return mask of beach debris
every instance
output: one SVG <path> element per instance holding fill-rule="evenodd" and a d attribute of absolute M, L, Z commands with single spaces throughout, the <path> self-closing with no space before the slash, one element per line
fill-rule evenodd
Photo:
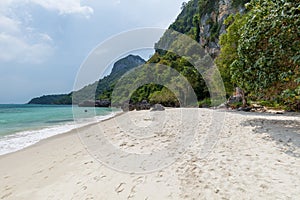
<path fill-rule="evenodd" d="M 284 114 L 284 110 L 279 110 L 267 109 L 266 111 L 267 113 L 278 114 Z"/>
<path fill-rule="evenodd" d="M 251 110 L 249 111 L 254 112 L 267 113 L 276 114 L 280 114 L 280 115 L 285 113 L 285 111 L 283 110 L 279 110 L 265 107 L 265 106 L 260 105 L 256 104 L 252 104 L 251 106 Z"/>

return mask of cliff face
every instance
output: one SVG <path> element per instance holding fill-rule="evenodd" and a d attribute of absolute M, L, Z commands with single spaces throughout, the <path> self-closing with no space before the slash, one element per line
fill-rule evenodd
<path fill-rule="evenodd" d="M 123 73 L 128 71 L 140 65 L 143 65 L 146 61 L 141 58 L 141 57 L 134 55 L 130 55 L 117 61 L 114 65 L 112 70 L 111 75 L 118 73 Z"/>
<path fill-rule="evenodd" d="M 241 3 L 237 5 L 237 2 L 232 0 L 217 0 L 212 2 L 211 9 L 204 9 L 201 14 L 200 21 L 200 43 L 213 58 L 217 57 L 220 51 L 219 40 L 220 35 L 226 32 L 226 28 L 224 24 L 224 20 L 231 14 L 235 14 L 235 13 L 244 11 L 244 3 L 248 2 L 247 0 L 239 2 Z"/>
<path fill-rule="evenodd" d="M 225 33 L 226 29 L 224 22 L 229 15 L 244 11 L 244 5 L 250 0 L 192 0 L 187 3 L 184 3 L 182 7 L 182 11 L 178 16 L 174 23 L 170 25 L 169 29 L 182 33 L 193 39 L 199 43 L 214 60 L 220 53 L 219 39 L 221 34 Z M 156 53 L 150 58 L 149 63 L 157 63 L 171 67 L 187 78 L 196 93 L 198 101 L 204 100 L 210 96 L 206 83 L 203 78 L 195 69 L 195 67 L 184 58 L 174 53 L 162 50 L 158 47 L 163 47 L 171 41 L 172 41 L 172 36 L 166 32 L 155 45 Z M 176 46 L 181 48 L 182 52 L 186 52 L 193 51 L 192 45 L 190 46 L 184 44 L 182 47 L 179 40 Z M 205 62 L 204 58 L 202 62 Z"/>
<path fill-rule="evenodd" d="M 219 36 L 227 30 L 224 24 L 224 20 L 231 14 L 244 11 L 244 4 L 251 0 L 192 0 L 183 5 L 183 10 L 177 18 L 175 22 L 170 26 L 170 28 L 182 33 L 190 36 L 199 42 L 213 58 L 217 57 L 220 51 L 219 40 Z"/>

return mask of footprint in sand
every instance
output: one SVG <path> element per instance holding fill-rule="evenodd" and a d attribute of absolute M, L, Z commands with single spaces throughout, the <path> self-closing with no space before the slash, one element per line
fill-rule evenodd
<path fill-rule="evenodd" d="M 121 186 L 126 185 L 126 183 L 120 183 L 119 186 L 114 190 L 118 193 L 122 193 L 120 192 L 124 191 L 125 188 Z"/>
<path fill-rule="evenodd" d="M 10 196 L 11 194 L 12 196 L 12 192 L 10 192 L 6 194 L 1 197 L 1 199 L 4 199 Z"/>

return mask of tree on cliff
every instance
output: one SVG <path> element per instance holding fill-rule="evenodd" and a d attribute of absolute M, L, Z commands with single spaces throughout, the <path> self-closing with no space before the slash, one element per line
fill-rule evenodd
<path fill-rule="evenodd" d="M 299 67 L 300 61 L 300 7 L 299 0 L 252 0 L 246 7 L 248 11 L 242 18 L 236 15 L 233 23 L 228 27 L 228 31 L 225 35 L 221 37 L 221 53 L 218 64 L 221 70 L 227 69 L 227 73 L 224 78 L 230 77 L 232 83 L 236 84 L 249 92 L 249 96 L 255 99 L 271 100 L 284 102 L 290 109 L 298 109 L 300 102 L 300 71 Z"/>

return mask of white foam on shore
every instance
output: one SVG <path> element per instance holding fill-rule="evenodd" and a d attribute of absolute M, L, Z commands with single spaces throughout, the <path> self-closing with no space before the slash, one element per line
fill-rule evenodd
<path fill-rule="evenodd" d="M 70 122 L 65 124 L 53 126 L 45 128 L 40 129 L 38 130 L 24 131 L 9 135 L 1 137 L 0 140 L 0 155 L 4 155 L 10 153 L 12 153 L 18 151 L 35 144 L 44 139 L 46 139 L 56 135 L 58 135 L 69 132 L 69 131 L 82 127 L 114 117 L 119 112 L 115 112 L 108 115 L 94 117 L 96 118 L 85 119 L 80 122 Z"/>

